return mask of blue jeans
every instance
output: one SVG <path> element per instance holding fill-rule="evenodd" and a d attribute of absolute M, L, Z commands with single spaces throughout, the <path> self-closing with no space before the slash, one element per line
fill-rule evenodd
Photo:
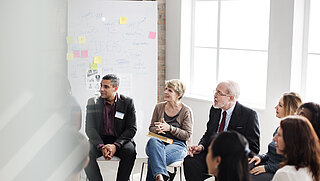
<path fill-rule="evenodd" d="M 169 177 L 169 175 L 167 171 L 166 166 L 171 164 L 172 163 L 177 161 L 181 161 L 186 157 L 187 153 L 187 147 L 185 143 L 181 141 L 175 140 L 173 140 L 173 142 L 174 143 L 165 145 L 160 139 L 152 137 L 153 138 L 150 138 L 146 146 L 146 153 L 148 156 L 148 167 L 147 176 L 146 180 L 149 181 L 155 180 L 155 176 L 159 174 L 165 175 L 165 176 Z"/>

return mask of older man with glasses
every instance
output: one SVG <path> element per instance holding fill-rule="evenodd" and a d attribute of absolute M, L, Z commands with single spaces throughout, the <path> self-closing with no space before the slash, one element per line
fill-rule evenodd
<path fill-rule="evenodd" d="M 210 110 L 209 120 L 207 124 L 207 129 L 205 133 L 201 139 L 198 145 L 188 146 L 188 150 L 189 154 L 184 160 L 184 171 L 185 177 L 187 181 L 195 181 L 204 180 L 210 177 L 207 170 L 206 159 L 207 151 L 213 135 L 217 134 L 224 131 L 231 130 L 236 131 L 245 136 L 249 143 L 249 149 L 258 155 L 260 148 L 260 134 L 257 113 L 253 110 L 240 104 L 237 100 L 240 94 L 240 90 L 239 86 L 236 82 L 228 80 L 230 81 L 224 81 L 219 83 L 214 92 L 214 101 L 212 106 Z"/>

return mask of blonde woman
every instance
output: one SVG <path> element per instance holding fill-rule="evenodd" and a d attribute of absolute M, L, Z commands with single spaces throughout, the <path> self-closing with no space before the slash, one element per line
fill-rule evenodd
<path fill-rule="evenodd" d="M 253 157 L 249 162 L 250 166 L 253 167 L 250 171 L 252 181 L 270 181 L 273 177 L 274 173 L 276 172 L 280 165 L 279 165 L 284 159 L 282 155 L 276 153 L 275 141 L 271 141 L 268 146 L 268 151 L 267 153 L 256 156 Z M 289 115 L 294 115 L 298 107 L 301 105 L 302 101 L 301 97 L 296 93 L 292 92 L 288 92 L 290 93 L 285 93 L 281 96 L 277 105 L 275 108 L 276 110 L 276 117 L 280 119 Z M 273 137 L 277 133 L 278 127 L 274 132 Z"/>
<path fill-rule="evenodd" d="M 185 85 L 179 80 L 174 79 L 166 82 L 164 93 L 164 98 L 165 102 L 160 103 L 156 105 L 153 114 L 150 126 L 149 127 L 149 131 L 156 133 L 169 138 L 173 139 L 173 144 L 168 144 L 163 142 L 159 139 L 154 137 L 150 138 L 146 146 L 146 153 L 148 156 L 148 166 L 147 179 L 148 181 L 155 180 L 159 181 L 169 179 L 169 175 L 166 169 L 166 166 L 174 162 L 178 161 L 182 161 L 187 154 L 187 144 L 191 138 L 193 125 L 192 114 L 191 110 L 188 106 L 181 102 L 181 98 L 183 97 L 185 90 Z"/>

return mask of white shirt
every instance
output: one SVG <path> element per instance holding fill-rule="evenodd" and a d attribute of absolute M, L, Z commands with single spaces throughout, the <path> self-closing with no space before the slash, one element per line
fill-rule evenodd
<path fill-rule="evenodd" d="M 291 166 L 287 165 L 278 170 L 275 174 L 272 181 L 313 181 L 312 177 L 312 173 L 309 170 L 309 168 L 301 168 L 298 170 L 296 170 L 295 166 Z"/>

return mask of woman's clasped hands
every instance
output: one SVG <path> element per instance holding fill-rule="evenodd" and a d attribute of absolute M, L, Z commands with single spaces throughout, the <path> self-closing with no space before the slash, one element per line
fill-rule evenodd
<path fill-rule="evenodd" d="M 156 122 L 154 123 L 157 128 L 156 130 L 158 134 L 161 133 L 161 134 L 165 134 L 165 131 L 170 131 L 170 126 L 169 124 L 165 122 L 164 118 L 161 118 L 160 122 Z"/>

